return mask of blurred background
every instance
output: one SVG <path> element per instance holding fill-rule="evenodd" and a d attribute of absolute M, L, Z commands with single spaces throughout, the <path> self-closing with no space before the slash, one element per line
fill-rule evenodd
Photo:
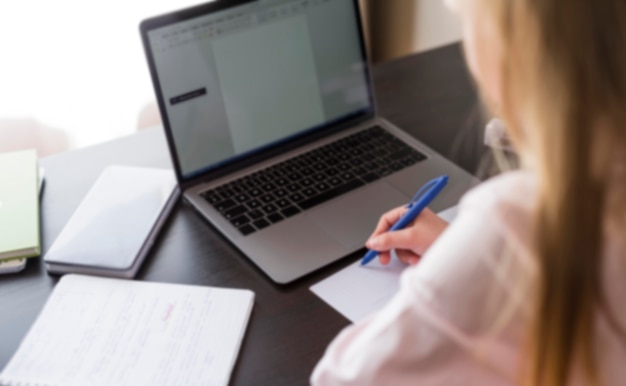
<path fill-rule="evenodd" d="M 114 139 L 142 129 L 159 125 L 160 119 L 138 31 L 139 22 L 148 17 L 199 3 L 199 0 L 110 0 L 106 2 L 92 2 L 81 0 L 3 0 L 0 4 L 0 45 L 2 52 L 0 63 L 0 152 L 36 147 L 41 157 Z M 443 0 L 360 0 L 370 53 L 374 64 L 438 47 L 461 39 L 458 19 L 445 8 Z"/>

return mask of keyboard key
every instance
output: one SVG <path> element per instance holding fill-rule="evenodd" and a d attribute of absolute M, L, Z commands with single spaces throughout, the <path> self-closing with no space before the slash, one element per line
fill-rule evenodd
<path fill-rule="evenodd" d="M 305 178 L 300 181 L 300 184 L 305 187 L 311 186 L 314 182 L 313 180 L 309 178 Z"/>
<path fill-rule="evenodd" d="M 332 177 L 338 174 L 339 174 L 339 172 L 338 170 L 334 168 L 329 168 L 331 169 L 327 169 L 325 172 L 327 176 Z"/>
<path fill-rule="evenodd" d="M 294 183 L 289 185 L 288 184 L 287 189 L 291 192 L 296 192 L 300 190 L 301 188 L 302 187 L 298 184 Z"/>
<path fill-rule="evenodd" d="M 383 176 L 383 177 L 391 174 L 392 172 L 389 168 L 385 167 L 381 168 L 376 172 L 381 176 Z"/>
<path fill-rule="evenodd" d="M 309 153 L 303 155 L 296 157 L 295 161 L 293 164 L 295 167 L 295 169 L 291 171 L 287 174 L 287 177 L 289 177 L 289 174 L 296 173 L 301 175 L 301 179 L 304 175 L 303 172 L 305 169 L 309 169 L 313 162 Z"/>
<path fill-rule="evenodd" d="M 243 177 L 245 178 L 241 181 L 241 185 L 245 187 L 246 191 L 247 192 L 248 192 L 256 187 L 256 185 L 252 179 L 248 177 Z"/>
<path fill-rule="evenodd" d="M 315 187 L 318 191 L 322 192 L 327 190 L 331 188 L 330 187 L 327 183 L 322 182 L 315 185 Z"/>
<path fill-rule="evenodd" d="M 290 201 L 286 199 L 281 199 L 277 201 L 276 204 L 279 208 L 284 208 L 290 205 L 291 205 Z"/>
<path fill-rule="evenodd" d="M 243 215 L 241 216 L 236 218 L 232 220 L 231 221 L 231 222 L 234 226 L 238 228 L 250 222 L 250 220 L 247 216 Z"/>
<path fill-rule="evenodd" d="M 355 178 L 355 177 L 352 173 L 348 172 L 341 174 L 341 178 L 342 178 L 347 181 Z"/>
<path fill-rule="evenodd" d="M 278 209 L 275 205 L 271 204 L 269 204 L 262 207 L 263 211 L 268 214 L 272 213 L 278 210 Z"/>
<path fill-rule="evenodd" d="M 369 170 L 374 170 L 380 167 L 380 165 L 376 162 L 369 162 L 364 165 L 364 169 L 365 168 Z"/>
<path fill-rule="evenodd" d="M 318 192 L 315 189 L 311 188 L 307 188 L 303 190 L 303 194 L 307 197 L 311 197 L 313 196 Z"/>
<path fill-rule="evenodd" d="M 406 148 L 404 149 L 396 152 L 390 155 L 389 154 L 389 158 L 395 160 L 399 160 L 405 158 L 405 157 L 410 155 L 413 153 L 412 149 L 408 148 Z"/>
<path fill-rule="evenodd" d="M 245 236 L 246 236 L 255 232 L 256 230 L 254 227 L 248 224 L 240 228 L 238 228 L 241 233 Z"/>
<path fill-rule="evenodd" d="M 259 219 L 261 220 L 258 220 L 253 223 L 256 228 L 260 230 L 265 228 L 269 226 L 270 224 L 268 221 L 264 219 Z"/>
<path fill-rule="evenodd" d="M 214 206 L 218 211 L 223 212 L 228 209 L 237 205 L 236 202 L 231 199 L 226 199 L 214 205 Z"/>
<path fill-rule="evenodd" d="M 338 186 L 338 185 L 342 184 L 343 181 L 339 178 L 338 177 L 334 177 L 330 179 L 329 180 L 330 185 L 334 186 Z"/>
<path fill-rule="evenodd" d="M 247 194 L 243 193 L 239 193 L 235 198 L 238 202 L 242 203 L 250 199 L 250 198 Z"/>
<path fill-rule="evenodd" d="M 278 179 L 282 178 L 284 173 L 279 169 L 278 169 L 275 167 L 273 167 L 271 171 L 272 172 L 269 172 L 270 177 L 276 182 Z"/>
<path fill-rule="evenodd" d="M 285 196 L 289 193 L 286 190 L 282 189 L 277 189 L 274 193 L 275 197 L 280 198 Z"/>
<path fill-rule="evenodd" d="M 263 192 L 261 189 L 256 188 L 249 191 L 249 192 L 251 196 L 256 197 L 260 196 Z"/>
<path fill-rule="evenodd" d="M 233 208 L 227 210 L 222 214 L 228 219 L 232 219 L 238 216 L 247 212 L 248 210 L 242 205 L 240 205 Z"/>
<path fill-rule="evenodd" d="M 356 167 L 361 165 L 365 162 L 361 159 L 359 158 L 355 158 L 349 161 L 350 164 Z"/>
<path fill-rule="evenodd" d="M 232 190 L 228 189 L 222 189 L 219 191 L 220 195 L 225 199 L 223 200 L 231 199 L 235 194 Z"/>
<path fill-rule="evenodd" d="M 247 214 L 251 219 L 256 220 L 261 218 L 265 215 L 259 210 L 253 210 Z"/>
<path fill-rule="evenodd" d="M 374 151 L 374 152 L 372 153 L 378 157 L 383 157 L 388 153 L 383 149 L 379 148 L 379 149 Z"/>
<path fill-rule="evenodd" d="M 246 206 L 251 209 L 255 209 L 259 207 L 261 204 L 258 200 L 254 199 L 255 200 L 251 200 L 246 203 Z"/>
<path fill-rule="evenodd" d="M 359 156 L 363 155 L 363 151 L 357 148 L 354 148 L 349 151 L 349 153 L 354 157 L 361 157 Z"/>
<path fill-rule="evenodd" d="M 366 169 L 362 167 L 359 167 L 352 170 L 353 173 L 358 176 L 362 176 L 369 173 L 370 172 Z"/>
<path fill-rule="evenodd" d="M 311 156 L 312 157 L 310 157 L 314 163 L 317 163 L 324 162 L 325 158 L 324 154 L 323 154 L 321 149 L 319 149 L 312 151 Z"/>
<path fill-rule="evenodd" d="M 389 159 L 386 157 L 382 157 L 377 159 L 381 165 L 381 169 L 382 167 L 386 167 L 393 162 L 393 161 Z"/>
<path fill-rule="evenodd" d="M 299 206 L 305 210 L 334 198 L 364 185 L 364 183 L 359 180 L 355 179 L 346 184 L 336 187 L 332 189 L 321 194 L 306 200 L 299 203 Z"/>
<path fill-rule="evenodd" d="M 229 187 L 229 189 L 233 191 L 234 194 L 239 194 L 243 192 L 242 188 L 238 185 L 234 185 L 230 184 Z"/>
<path fill-rule="evenodd" d="M 340 161 L 336 158 L 332 157 L 326 161 L 327 165 L 331 166 L 335 166 L 335 165 L 339 164 Z"/>
<path fill-rule="evenodd" d="M 276 186 L 274 184 L 270 183 L 267 183 L 262 186 L 262 187 L 266 192 L 270 192 L 276 189 Z"/>
<path fill-rule="evenodd" d="M 284 218 L 281 214 L 275 213 L 272 214 L 268 216 L 269 221 L 273 223 L 274 224 L 284 219 Z"/>
<path fill-rule="evenodd" d="M 295 173 L 290 173 L 288 176 L 290 180 L 296 182 L 294 181 L 298 181 L 303 177 L 298 173 L 297 173 L 293 172 Z"/>
<path fill-rule="evenodd" d="M 216 192 L 212 191 L 209 191 L 201 193 L 201 195 L 208 203 L 213 204 L 217 203 L 217 202 L 221 201 L 221 198 Z"/>
<path fill-rule="evenodd" d="M 329 160 L 333 159 L 337 154 L 335 150 L 329 145 L 326 145 L 323 150 L 322 153 L 326 159 L 326 162 L 329 162 Z"/>
<path fill-rule="evenodd" d="M 290 197 L 289 197 L 292 201 L 297 202 L 301 201 L 305 199 L 304 196 L 299 193 L 295 193 L 295 194 L 290 195 Z"/>
<path fill-rule="evenodd" d="M 267 194 L 263 196 L 262 195 L 261 200 L 262 202 L 267 203 L 273 202 L 275 198 L 271 194 Z"/>
<path fill-rule="evenodd" d="M 294 206 L 290 206 L 292 207 L 285 208 L 281 213 L 286 217 L 290 217 L 300 213 L 300 210 Z"/>
<path fill-rule="evenodd" d="M 379 179 L 380 177 L 378 174 L 374 173 L 370 173 L 365 175 L 362 177 L 367 183 L 370 183 Z"/>
<path fill-rule="evenodd" d="M 346 142 L 346 144 L 350 147 L 355 147 L 359 145 L 358 135 L 352 135 L 352 136 L 345 138 Z"/>

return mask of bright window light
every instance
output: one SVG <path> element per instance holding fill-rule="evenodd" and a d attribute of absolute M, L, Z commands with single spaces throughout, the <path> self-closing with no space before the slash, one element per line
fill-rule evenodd
<path fill-rule="evenodd" d="M 199 0 L 157 0 L 143 1 L 113 0 L 101 2 L 79 0 L 35 1 L 3 1 L 0 7 L 3 21 L 0 25 L 0 45 L 2 52 L 0 63 L 0 118 L 33 118 L 46 126 L 64 130 L 77 148 L 135 132 L 140 111 L 155 98 L 139 34 L 139 22 L 148 17 L 196 4 Z"/>

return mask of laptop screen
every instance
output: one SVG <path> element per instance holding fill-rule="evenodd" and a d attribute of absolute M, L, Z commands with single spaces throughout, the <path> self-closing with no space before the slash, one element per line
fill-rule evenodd
<path fill-rule="evenodd" d="M 252 2 L 190 18 L 148 31 L 147 35 L 162 98 L 162 112 L 171 132 L 182 177 L 189 178 L 316 129 L 373 110 L 373 104 L 359 27 L 358 10 L 354 0 L 267 0 Z"/>

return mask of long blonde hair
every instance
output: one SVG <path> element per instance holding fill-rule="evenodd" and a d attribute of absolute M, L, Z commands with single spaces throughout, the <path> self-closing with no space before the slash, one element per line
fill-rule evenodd
<path fill-rule="evenodd" d="M 590 384 L 602 384 L 594 352 L 594 319 L 602 311 L 615 330 L 624 335 L 607 305 L 602 291 L 603 243 L 613 162 L 625 162 L 618 152 L 626 141 L 626 0 L 475 0 L 475 4 L 487 19 L 491 18 L 501 37 L 502 55 L 502 100 L 499 109 L 506 121 L 524 164 L 531 164 L 538 173 L 539 193 L 534 232 L 538 272 L 529 289 L 532 301 L 522 379 L 528 385 L 566 385 L 573 373 L 582 374 Z"/>

